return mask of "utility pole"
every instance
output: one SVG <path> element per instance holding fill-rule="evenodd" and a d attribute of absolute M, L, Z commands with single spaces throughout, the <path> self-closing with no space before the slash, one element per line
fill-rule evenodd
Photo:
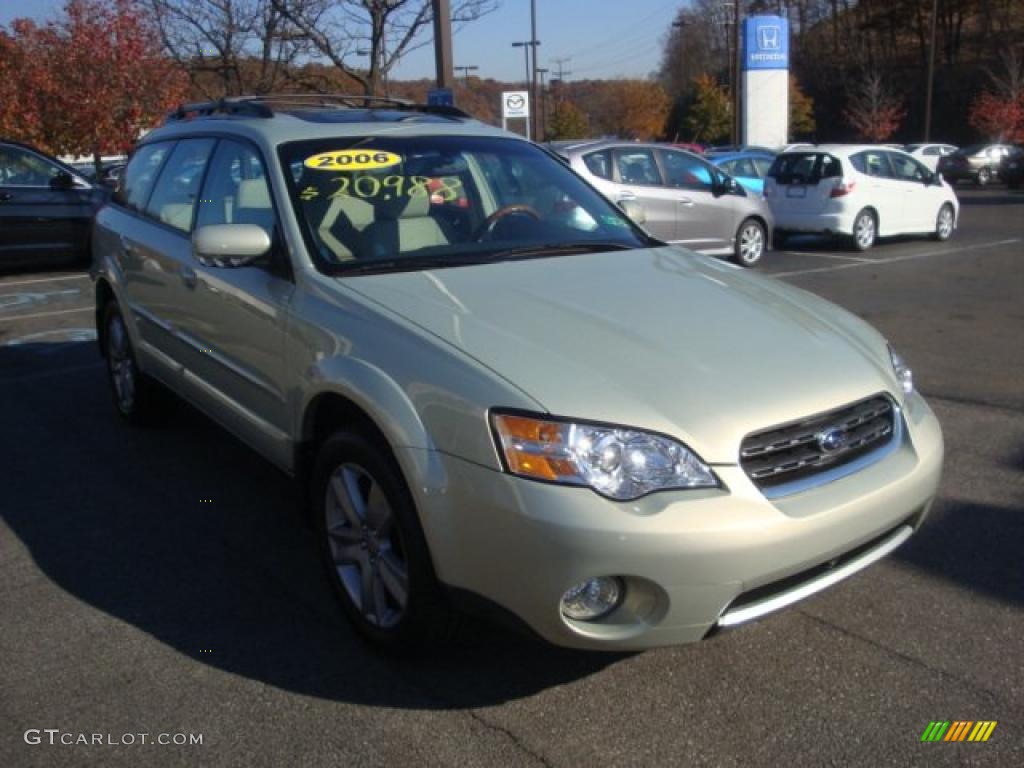
<path fill-rule="evenodd" d="M 450 8 L 450 0 L 432 0 L 436 73 L 437 88 L 453 89 L 454 81 Z"/>
<path fill-rule="evenodd" d="M 551 60 L 556 68 L 556 73 L 555 78 L 564 82 L 567 77 L 573 73 L 565 68 L 565 66 L 571 59 L 571 57 L 563 57 L 561 58 L 552 58 Z"/>
<path fill-rule="evenodd" d="M 930 31 L 929 59 L 927 75 L 926 102 L 925 111 L 924 142 L 930 141 L 931 120 L 932 116 L 935 54 L 936 32 L 937 0 L 932 0 Z"/>
<path fill-rule="evenodd" d="M 464 81 L 464 86 L 468 88 L 468 79 L 470 71 L 476 71 L 480 68 L 476 65 L 469 65 L 467 66 L 455 66 L 454 69 L 456 71 L 461 71 L 463 75 Z"/>

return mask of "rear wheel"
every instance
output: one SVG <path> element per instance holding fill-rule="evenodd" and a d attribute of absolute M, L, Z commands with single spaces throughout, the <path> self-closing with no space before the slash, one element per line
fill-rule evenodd
<path fill-rule="evenodd" d="M 733 258 L 735 262 L 745 267 L 753 267 L 760 261 L 764 253 L 766 237 L 764 227 L 756 219 L 747 219 L 742 223 L 737 232 L 735 242 Z"/>
<path fill-rule="evenodd" d="M 353 626 L 364 637 L 387 651 L 411 650 L 446 632 L 450 623 L 448 609 L 441 595 L 411 495 L 390 453 L 375 441 L 353 432 L 338 432 L 326 440 L 319 450 L 312 478 L 311 497 L 316 519 L 320 551 L 331 584 Z"/>
<path fill-rule="evenodd" d="M 108 373 L 114 404 L 123 419 L 132 425 L 146 425 L 158 422 L 166 411 L 167 399 L 164 392 L 158 383 L 139 370 L 125 322 L 117 302 L 112 300 L 106 304 L 103 315 L 103 341 Z"/>
<path fill-rule="evenodd" d="M 978 171 L 977 178 L 977 184 L 980 186 L 987 186 L 992 180 L 992 174 L 990 168 L 984 167 Z"/>
<path fill-rule="evenodd" d="M 863 209 L 857 215 L 854 221 L 852 239 L 852 244 L 855 250 L 860 251 L 865 251 L 869 249 L 874 245 L 877 235 L 877 222 L 874 213 L 868 209 Z"/>
<path fill-rule="evenodd" d="M 950 204 L 946 203 L 940 209 L 937 215 L 936 227 L 933 238 L 938 241 L 943 241 L 948 240 L 953 231 L 955 220 L 953 208 Z"/>

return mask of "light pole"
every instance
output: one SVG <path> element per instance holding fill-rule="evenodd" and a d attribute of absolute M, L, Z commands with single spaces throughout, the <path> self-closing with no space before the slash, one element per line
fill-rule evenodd
<path fill-rule="evenodd" d="M 924 135 L 924 142 L 930 141 L 930 136 L 932 112 L 936 32 L 937 0 L 932 0 L 930 31 L 929 62 L 928 63 L 925 116 Z"/>
<path fill-rule="evenodd" d="M 531 45 L 535 41 L 519 41 L 511 43 L 513 47 L 522 47 L 524 52 L 526 83 L 528 93 L 530 89 L 530 58 L 529 54 Z M 528 139 L 531 138 L 531 122 L 534 105 L 529 103 L 529 108 L 530 112 L 526 120 L 526 135 Z"/>
<path fill-rule="evenodd" d="M 542 140 L 546 138 L 546 108 L 545 75 L 549 72 L 549 68 L 536 68 L 535 71 L 540 78 L 539 105 L 540 110 L 538 128 L 536 133 L 538 140 Z"/>

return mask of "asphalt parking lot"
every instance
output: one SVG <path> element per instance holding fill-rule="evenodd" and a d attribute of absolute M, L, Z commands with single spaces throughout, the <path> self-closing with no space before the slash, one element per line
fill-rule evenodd
<path fill-rule="evenodd" d="M 184 407 L 161 431 L 133 431 L 117 422 L 94 341 L 90 284 L 81 271 L 25 271 L 0 274 L 0 472 L 0 765 L 708 765 L 986 765 L 1024 766 L 1024 193 L 963 189 L 960 229 L 948 243 L 901 238 L 860 255 L 815 238 L 793 239 L 787 252 L 767 254 L 763 271 L 835 301 L 874 323 L 905 356 L 944 427 L 947 457 L 941 493 L 927 526 L 889 559 L 795 608 L 695 645 L 626 656 L 562 651 L 489 626 L 472 626 L 451 646 L 419 658 L 395 660 L 375 654 L 357 640 L 335 606 L 313 555 L 311 536 L 292 512 L 292 489 L 284 477 L 209 421 Z M 987 743 L 920 743 L 921 734 L 932 720 L 999 721 Z M 182 746 L 141 743 L 140 734 L 201 734 L 202 743 Z M 60 744 L 61 734 L 85 735 L 134 744 Z M 43 729 L 60 729 L 55 745 Z M 25 743 L 34 728 L 42 744 Z"/>

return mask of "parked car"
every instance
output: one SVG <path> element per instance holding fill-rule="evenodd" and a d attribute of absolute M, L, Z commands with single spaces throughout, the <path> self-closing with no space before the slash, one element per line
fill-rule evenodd
<path fill-rule="evenodd" d="M 614 202 L 642 209 L 643 224 L 652 235 L 666 242 L 678 243 L 705 254 L 727 255 L 743 266 L 752 267 L 761 260 L 772 231 L 771 213 L 762 199 L 748 192 L 734 179 L 704 159 L 686 151 L 655 144 L 606 141 L 561 150 L 573 168 Z"/>
<path fill-rule="evenodd" d="M 777 248 L 790 233 L 815 233 L 846 236 L 857 250 L 865 250 L 873 246 L 878 237 L 906 234 L 929 233 L 938 240 L 947 240 L 956 228 L 959 205 L 951 186 L 921 163 L 903 151 L 875 146 L 847 145 L 821 145 L 812 150 L 790 152 L 778 156 L 770 169 L 765 185 L 765 195 L 775 218 Z"/>
<path fill-rule="evenodd" d="M 940 426 L 913 384 L 912 372 L 878 332 L 855 316 L 809 293 L 655 240 L 546 149 L 448 108 L 317 94 L 314 98 L 250 98 L 184 107 L 140 142 L 118 194 L 97 216 L 94 275 L 98 331 L 117 412 L 132 424 L 160 414 L 162 385 L 186 398 L 306 486 L 320 557 L 344 611 L 361 634 L 386 647 L 412 647 L 443 631 L 453 607 L 473 605 L 513 616 L 553 644 L 592 649 L 637 649 L 698 640 L 714 629 L 749 621 L 825 588 L 893 551 L 923 524 L 939 483 L 943 450 Z M 208 169 L 180 190 L 181 170 L 203 159 Z M 124 456 L 119 471 L 130 477 L 134 457 Z"/>
<path fill-rule="evenodd" d="M 937 171 L 937 167 L 939 159 L 944 156 L 949 155 L 956 151 L 958 147 L 948 144 L 919 143 L 915 144 L 908 144 L 901 148 L 934 172 Z"/>
<path fill-rule="evenodd" d="M 1016 145 L 1011 147 L 1001 161 L 999 169 L 999 176 L 1001 180 L 1005 182 L 1010 189 L 1015 189 L 1019 188 L 1024 180 L 1024 145 Z"/>
<path fill-rule="evenodd" d="M 72 163 L 71 166 L 78 174 L 93 184 L 101 184 L 112 189 L 115 187 L 120 174 L 124 167 L 124 161 L 103 161 L 98 179 L 94 163 L 90 162 Z"/>
<path fill-rule="evenodd" d="M 1004 144 L 974 144 L 957 150 L 950 154 L 942 156 L 938 160 L 937 171 L 952 185 L 964 180 L 972 181 L 979 186 L 984 186 L 996 180 L 1000 161 L 1008 154 L 1010 147 Z"/>
<path fill-rule="evenodd" d="M 708 158 L 713 164 L 727 173 L 734 178 L 751 192 L 758 196 L 763 196 L 764 179 L 774 160 L 776 154 L 762 152 L 748 151 L 749 152 L 715 154 Z"/>
<path fill-rule="evenodd" d="M 93 215 L 107 197 L 104 191 L 89 182 L 69 166 L 31 146 L 14 141 L 0 140 L 0 266 L 41 262 L 88 261 L 90 252 L 90 234 Z"/>
<path fill-rule="evenodd" d="M 775 150 L 771 148 L 757 145 L 719 145 L 715 146 L 710 146 L 705 148 L 704 153 L 707 156 L 722 154 L 733 154 L 741 152 L 758 152 L 770 154 L 775 154 Z"/>

